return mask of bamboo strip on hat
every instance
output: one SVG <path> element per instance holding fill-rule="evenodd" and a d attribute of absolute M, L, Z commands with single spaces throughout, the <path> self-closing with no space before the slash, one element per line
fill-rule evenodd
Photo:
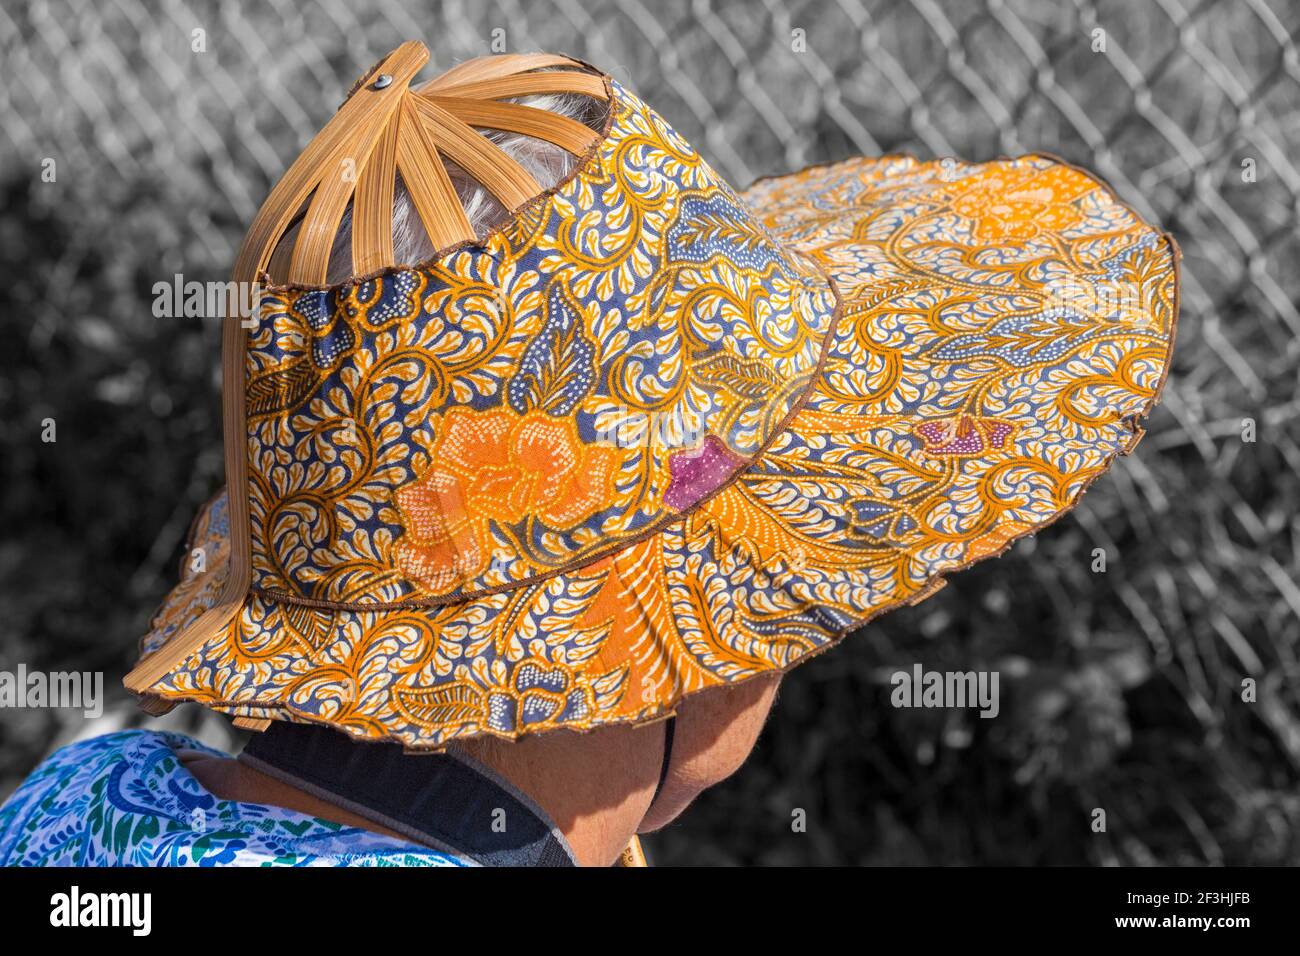
<path fill-rule="evenodd" d="M 439 107 L 470 126 L 490 128 L 534 137 L 560 147 L 575 155 L 582 155 L 600 138 L 599 133 L 584 124 L 544 109 L 511 103 L 501 103 L 488 100 L 469 100 L 457 97 L 418 95 L 422 99 Z"/>
<path fill-rule="evenodd" d="M 249 717 L 242 717 L 234 717 L 231 724 L 238 729 L 259 733 L 266 730 L 272 722 L 270 719 Z"/>
<path fill-rule="evenodd" d="M 397 143 L 402 117 L 400 107 L 387 123 L 360 176 L 353 202 L 352 239 L 352 268 L 354 274 L 366 275 L 395 264 L 393 234 L 393 207 L 395 187 Z"/>
<path fill-rule="evenodd" d="M 412 100 L 433 140 L 446 155 L 460 166 L 512 212 L 541 193 L 543 189 L 533 176 L 511 157 L 471 127 L 424 97 L 414 96 Z"/>
<path fill-rule="evenodd" d="M 433 247 L 440 250 L 475 238 L 474 232 L 435 144 L 415 111 L 411 98 L 403 100 L 397 146 L 397 167 Z"/>
<path fill-rule="evenodd" d="M 357 136 L 347 141 L 338 158 L 328 164 L 331 168 L 319 181 L 295 241 L 289 267 L 289 282 L 316 285 L 323 284 L 327 276 L 328 265 L 334 242 L 344 214 L 356 188 L 359 170 L 364 169 L 375 143 Z"/>
<path fill-rule="evenodd" d="M 470 98 L 498 99 L 550 93 L 578 93 L 604 100 L 608 99 L 604 77 L 595 74 L 570 71 L 550 71 L 545 72 L 520 74 L 465 83 L 437 89 L 437 94 Z"/>
<path fill-rule="evenodd" d="M 461 63 L 448 69 L 438 76 L 415 88 L 415 92 L 426 92 L 437 91 L 456 84 L 483 80 L 548 67 L 564 66 L 577 67 L 582 66 L 567 56 L 555 54 L 533 53 L 529 54 L 504 54 L 475 58 Z"/>

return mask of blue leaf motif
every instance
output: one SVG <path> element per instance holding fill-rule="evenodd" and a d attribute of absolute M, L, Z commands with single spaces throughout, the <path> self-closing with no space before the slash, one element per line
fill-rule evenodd
<path fill-rule="evenodd" d="M 595 379 L 594 344 L 583 335 L 582 312 L 560 281 L 552 285 L 547 297 L 546 316 L 543 326 L 524 351 L 518 372 L 507 385 L 507 401 L 519 415 L 540 407 L 553 416 L 568 415 L 591 389 Z"/>

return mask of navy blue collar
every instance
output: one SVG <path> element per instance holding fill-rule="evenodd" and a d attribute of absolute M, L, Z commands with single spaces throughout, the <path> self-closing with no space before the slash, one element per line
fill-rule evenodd
<path fill-rule="evenodd" d="M 428 846 L 489 866 L 577 866 L 576 856 L 560 831 L 528 796 L 488 768 L 459 754 L 417 754 L 406 752 L 398 744 L 355 742 L 330 728 L 276 721 L 264 732 L 254 735 L 238 758 L 262 772 Z"/>

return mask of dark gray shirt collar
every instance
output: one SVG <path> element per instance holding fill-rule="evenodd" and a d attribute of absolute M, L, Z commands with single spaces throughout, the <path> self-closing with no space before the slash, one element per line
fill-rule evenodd
<path fill-rule="evenodd" d="M 413 754 L 392 743 L 359 743 L 330 728 L 277 721 L 250 740 L 239 759 L 260 771 L 423 844 L 486 866 L 576 866 L 576 856 L 561 832 L 532 799 L 489 768 L 460 754 Z"/>

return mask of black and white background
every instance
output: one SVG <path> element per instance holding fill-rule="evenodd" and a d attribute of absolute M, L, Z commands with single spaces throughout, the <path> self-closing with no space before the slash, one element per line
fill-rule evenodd
<path fill-rule="evenodd" d="M 53 747 L 79 736 L 147 723 L 119 686 L 152 611 L 171 584 L 190 516 L 222 481 L 218 322 L 152 316 L 152 284 L 172 277 L 226 280 L 238 242 L 266 192 L 369 65 L 404 39 L 422 38 L 434 54 L 428 73 L 492 49 L 565 51 L 603 66 L 653 104 L 734 184 L 850 155 L 898 152 L 979 159 L 1048 150 L 1099 173 L 1138 211 L 1174 234 L 1185 253 L 1182 315 L 1172 377 L 1144 441 L 1051 530 L 959 576 L 928 602 L 887 616 L 787 678 L 771 723 L 748 766 L 646 846 L 658 864 L 1300 864 L 1300 147 L 1300 5 L 1286 0 L 672 0 L 445 0 L 342 0 L 209 3 L 198 0 L 4 0 L 0 19 L 0 668 L 104 671 L 107 712 L 89 725 L 76 711 L 0 710 L 0 800 Z M 890 708 L 888 674 L 919 661 L 931 669 L 997 668 L 1003 676 L 1001 716 Z M 226 720 L 184 707 L 165 722 L 222 747 L 235 743 Z M 1107 572 L 1090 570 L 1095 547 L 1107 549 Z M 57 442 L 41 441 L 45 419 L 57 420 Z M 1090 827 L 1094 808 L 1106 809 L 1106 833 Z M 1257 700 L 1242 701 L 1243 678 L 1257 681 Z M 807 832 L 792 832 L 793 810 L 806 811 Z"/>

